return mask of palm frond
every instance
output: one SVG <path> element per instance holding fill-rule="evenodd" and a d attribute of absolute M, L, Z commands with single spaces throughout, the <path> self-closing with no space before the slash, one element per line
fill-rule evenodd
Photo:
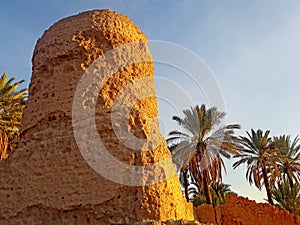
<path fill-rule="evenodd" d="M 1 129 L 0 138 L 0 151 L 1 159 L 5 159 L 7 157 L 8 153 L 12 151 L 13 147 L 13 143 L 18 137 L 20 126 L 21 120 L 27 97 L 27 89 L 22 89 L 18 91 L 17 89 L 20 84 L 24 82 L 24 79 L 18 82 L 12 83 L 16 78 L 10 78 L 7 82 L 7 75 L 5 72 L 0 79 L 0 131 Z"/>
<path fill-rule="evenodd" d="M 223 112 L 219 112 L 215 106 L 208 109 L 202 104 L 201 106 L 197 105 L 186 110 L 183 110 L 184 117 L 174 116 L 171 118 L 175 121 L 183 128 L 183 131 L 175 130 L 171 131 L 167 140 L 167 143 L 172 153 L 173 161 L 177 168 L 188 168 L 191 180 L 199 184 L 204 183 L 205 184 L 206 196 L 209 196 L 209 188 L 207 188 L 207 183 L 217 183 L 222 182 L 222 171 L 226 171 L 225 165 L 223 161 L 222 157 L 230 158 L 233 155 L 237 155 L 242 150 L 240 138 L 234 136 L 234 131 L 241 128 L 239 124 L 232 124 L 224 126 L 220 126 L 221 123 L 226 114 Z"/>

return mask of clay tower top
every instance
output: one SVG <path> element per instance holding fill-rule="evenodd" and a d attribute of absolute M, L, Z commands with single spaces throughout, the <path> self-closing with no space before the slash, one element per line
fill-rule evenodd
<path fill-rule="evenodd" d="M 24 115 L 22 122 L 22 132 L 34 126 L 46 116 L 54 112 L 61 111 L 70 117 L 72 107 L 73 95 L 80 79 L 86 68 L 92 64 L 99 56 L 112 49 L 128 43 L 147 40 L 147 38 L 129 18 L 121 14 L 108 10 L 96 10 L 82 13 L 61 20 L 49 28 L 38 41 L 33 54 L 33 71 L 29 91 L 30 97 Z M 153 71 L 153 65 L 151 68 L 147 68 L 149 72 Z"/>

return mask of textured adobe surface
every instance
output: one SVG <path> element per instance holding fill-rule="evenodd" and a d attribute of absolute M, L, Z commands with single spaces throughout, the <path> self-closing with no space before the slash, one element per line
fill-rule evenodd
<path fill-rule="evenodd" d="M 233 194 L 228 197 L 225 205 L 218 206 L 214 209 L 212 206 L 206 205 L 201 205 L 197 207 L 196 212 L 199 221 L 206 223 L 211 223 L 215 225 L 300 225 L 300 217 L 290 213 L 287 211 L 281 210 L 276 207 L 269 204 L 263 203 L 257 203 L 254 201 Z"/>
<path fill-rule="evenodd" d="M 0 203 L 1 207 L 0 216 L 0 224 L 81 224 L 132 224 L 137 221 L 158 220 L 193 220 L 193 214 L 191 205 L 187 204 L 182 196 L 176 173 L 166 181 L 148 186 L 124 186 L 110 181 L 97 174 L 86 162 L 79 151 L 75 141 L 72 126 L 72 107 L 74 94 L 79 80 L 90 65 L 100 56 L 110 50 L 127 43 L 139 41 L 147 41 L 146 37 L 127 17 L 108 10 L 86 12 L 61 20 L 46 31 L 38 42 L 34 51 L 33 60 L 33 71 L 29 91 L 29 100 L 25 110 L 22 125 L 21 139 L 18 150 L 6 161 L 0 163 Z M 111 154 L 120 160 L 130 165 L 148 165 L 170 157 L 164 141 L 151 151 L 145 152 L 132 150 L 122 145 L 114 134 L 110 115 L 112 104 L 120 91 L 130 83 L 141 78 L 150 77 L 146 88 L 154 90 L 153 75 L 154 65 L 152 61 L 148 61 L 132 64 L 120 69 L 105 83 L 98 99 L 93 100 L 97 102 L 96 115 L 97 129 L 105 145 Z M 128 128 L 136 137 L 145 138 L 149 136 L 153 130 L 149 128 L 149 122 L 157 116 L 157 104 L 155 96 L 137 101 L 130 115 Z M 144 51 L 151 56 L 146 45 L 141 43 L 141 49 L 133 54 L 140 54 Z M 123 97 L 129 102 L 135 93 Z M 175 170 L 169 162 L 169 171 Z M 145 176 L 143 182 L 153 178 Z M 184 224 L 185 222 L 174 222 L 174 224 Z M 99 67 L 106 67 L 101 63 Z"/>

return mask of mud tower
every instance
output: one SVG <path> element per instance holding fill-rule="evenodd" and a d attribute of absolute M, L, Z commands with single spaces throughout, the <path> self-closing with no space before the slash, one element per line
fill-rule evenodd
<path fill-rule="evenodd" d="M 156 97 L 147 93 L 155 93 L 153 78 L 154 74 L 154 65 L 147 44 L 147 38 L 129 18 L 109 10 L 96 10 L 78 14 L 61 20 L 49 28 L 37 42 L 32 59 L 33 69 L 29 90 L 29 98 L 22 123 L 21 141 L 17 150 L 5 161 L 0 163 L 0 200 L 1 204 L 0 224 L 104 224 L 132 224 L 144 221 L 193 220 L 192 206 L 186 203 L 181 191 L 179 182 L 171 161 L 169 152 L 164 141 L 159 135 L 158 124 L 155 120 L 158 114 Z M 88 150 L 92 148 L 104 151 L 126 167 L 124 171 L 113 171 L 104 156 L 92 163 L 93 155 L 97 156 L 97 152 L 89 154 Z M 91 127 L 95 124 L 96 136 L 83 126 L 86 121 L 91 122 Z M 101 148 L 90 142 L 84 142 L 95 138 L 101 140 Z M 94 105 L 94 115 L 84 113 L 90 105 Z M 126 133 L 131 133 L 132 143 L 124 143 L 129 140 Z M 163 166 L 155 167 L 151 166 L 164 161 Z M 102 75 L 112 72 L 105 80 Z M 114 109 L 116 100 L 121 107 Z M 73 103 L 77 93 L 79 102 Z M 80 81 L 83 89 L 79 91 Z M 127 44 L 126 51 L 122 47 Z M 83 76 L 90 79 L 84 81 Z M 100 62 L 94 62 L 101 57 Z"/>

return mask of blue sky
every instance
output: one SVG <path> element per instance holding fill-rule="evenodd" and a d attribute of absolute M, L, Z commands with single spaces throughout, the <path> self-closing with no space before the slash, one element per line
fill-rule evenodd
<path fill-rule="evenodd" d="M 0 15 L 0 73 L 5 72 L 20 79 L 25 79 L 28 86 L 31 74 L 31 60 L 33 49 L 37 40 L 50 25 L 62 18 L 87 10 L 108 8 L 124 14 L 131 18 L 146 35 L 152 40 L 162 40 L 177 43 L 193 51 L 204 61 L 213 72 L 223 94 L 227 115 L 226 123 L 238 123 L 242 125 L 241 134 L 252 128 L 271 129 L 271 135 L 290 134 L 294 137 L 299 134 L 300 116 L 299 88 L 300 80 L 300 1 L 273 1 L 269 0 L 257 1 L 216 1 L 182 0 L 178 1 L 170 0 L 143 0 L 118 1 L 82 0 L 73 1 L 57 0 L 11 0 L 1 2 Z M 245 167 L 234 171 L 230 169 L 231 162 L 227 162 L 228 174 L 224 181 L 232 185 L 232 189 L 240 194 L 260 201 L 265 197 L 264 192 L 259 192 L 254 186 L 250 187 L 245 180 Z M 184 83 L 189 84 L 179 73 L 165 68 L 160 70 L 159 65 L 155 75 L 164 77 L 180 84 Z M 168 115 L 168 107 L 160 103 L 160 117 L 165 123 L 165 133 L 170 129 L 172 109 Z M 194 104 L 201 104 L 201 94 L 189 87 L 188 92 L 192 99 Z"/>

